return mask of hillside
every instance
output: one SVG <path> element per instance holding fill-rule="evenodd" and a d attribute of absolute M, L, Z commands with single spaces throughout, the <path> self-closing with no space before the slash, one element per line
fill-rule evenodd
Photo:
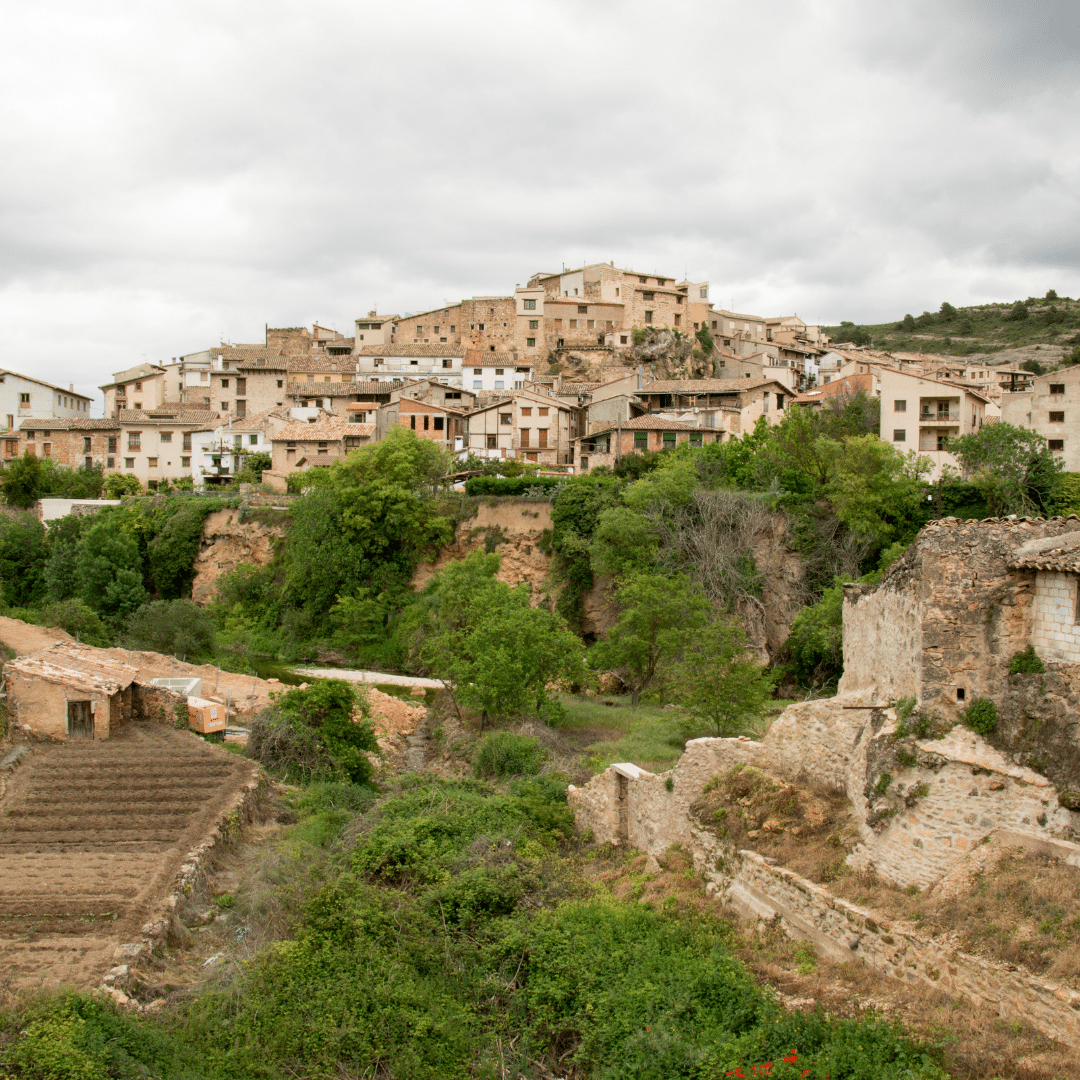
<path fill-rule="evenodd" d="M 1051 354 L 1054 363 L 1068 358 L 1076 363 L 1080 349 L 1080 300 L 1057 296 L 1051 289 L 1045 297 L 956 308 L 945 301 L 936 312 L 925 311 L 917 316 L 907 314 L 893 322 L 859 325 L 849 322 L 823 328 L 836 343 L 872 344 L 876 348 L 893 351 L 942 353 L 960 356 L 988 355 L 1007 350 L 1041 347 Z"/>

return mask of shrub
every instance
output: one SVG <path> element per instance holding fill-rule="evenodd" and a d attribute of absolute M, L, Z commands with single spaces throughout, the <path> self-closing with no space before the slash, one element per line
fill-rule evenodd
<path fill-rule="evenodd" d="M 992 700 L 985 698 L 975 698 L 964 711 L 964 723 L 970 729 L 982 735 L 987 735 L 995 729 L 998 715 L 996 706 Z"/>
<path fill-rule="evenodd" d="M 474 761 L 474 771 L 477 776 L 485 777 L 536 776 L 549 756 L 536 739 L 507 732 L 495 732 L 485 737 L 478 743 Z"/>
<path fill-rule="evenodd" d="M 1010 661 L 1009 674 L 1041 674 L 1045 672 L 1045 664 L 1035 651 L 1033 645 L 1029 645 L 1026 650 L 1014 654 Z"/>
<path fill-rule="evenodd" d="M 122 499 L 128 495 L 139 494 L 142 490 L 141 484 L 136 477 L 130 474 L 117 474 L 109 475 L 105 482 L 105 496 L 109 499 Z"/>
<path fill-rule="evenodd" d="M 249 755 L 266 767 L 289 778 L 308 782 L 314 780 L 348 780 L 355 784 L 369 783 L 374 771 L 367 754 L 380 752 L 370 719 L 370 707 L 365 688 L 339 679 L 320 679 L 309 687 L 297 688 L 272 696 L 271 704 L 251 723 L 248 747 Z"/>
<path fill-rule="evenodd" d="M 185 657 L 205 655 L 209 656 L 214 654 L 214 625 L 212 615 L 190 600 L 179 599 L 171 601 L 159 600 L 143 604 L 135 613 L 130 622 L 126 642 L 129 649 L 146 650 Z"/>
<path fill-rule="evenodd" d="M 72 598 L 48 604 L 42 609 L 41 616 L 46 626 L 58 626 L 84 643 L 100 647 L 108 647 L 111 643 L 104 622 L 85 602 L 78 598 Z"/>
<path fill-rule="evenodd" d="M 532 488 L 547 489 L 556 487 L 565 482 L 562 478 L 531 476 L 506 477 L 482 476 L 473 477 L 466 481 L 465 488 L 466 494 L 472 496 L 521 496 Z"/>

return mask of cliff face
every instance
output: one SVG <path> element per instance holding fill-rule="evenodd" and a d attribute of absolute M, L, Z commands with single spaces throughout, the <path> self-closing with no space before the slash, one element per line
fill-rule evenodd
<path fill-rule="evenodd" d="M 526 582 L 532 587 L 534 604 L 543 599 L 551 563 L 551 504 L 547 501 L 518 499 L 480 503 L 476 516 L 460 523 L 456 529 L 453 541 L 441 551 L 436 561 L 421 563 L 413 576 L 412 585 L 417 590 L 423 589 L 440 569 L 452 560 L 461 559 L 478 550 L 497 552 L 502 558 L 497 578 L 513 587 Z"/>
<path fill-rule="evenodd" d="M 789 547 L 790 538 L 786 521 L 781 515 L 772 515 L 767 526 L 755 533 L 750 545 L 750 553 L 762 578 L 762 592 L 759 604 L 743 604 L 740 611 L 750 642 L 758 651 L 763 662 L 775 660 L 788 637 L 793 619 L 803 605 L 803 582 L 805 570 L 801 557 Z"/>
<path fill-rule="evenodd" d="M 194 562 L 195 573 L 192 590 L 192 599 L 203 606 L 213 600 L 217 579 L 241 563 L 248 563 L 259 566 L 269 563 L 273 556 L 273 541 L 285 536 L 285 514 L 281 514 L 281 522 L 269 520 L 270 514 L 240 522 L 240 511 L 235 508 L 212 512 L 205 520 L 200 550 Z"/>

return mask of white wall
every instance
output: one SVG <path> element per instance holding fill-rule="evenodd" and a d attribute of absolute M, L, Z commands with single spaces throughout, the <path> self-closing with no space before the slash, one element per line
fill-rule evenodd
<path fill-rule="evenodd" d="M 1080 626 L 1077 622 L 1077 589 L 1080 576 L 1068 573 L 1037 570 L 1033 626 L 1033 644 L 1037 653 L 1045 659 L 1080 664 Z"/>

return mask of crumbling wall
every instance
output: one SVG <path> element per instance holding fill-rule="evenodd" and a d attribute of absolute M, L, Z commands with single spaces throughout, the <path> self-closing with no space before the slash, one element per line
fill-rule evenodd
<path fill-rule="evenodd" d="M 170 689 L 136 682 L 132 685 L 132 716 L 135 720 L 175 726 L 177 717 L 175 709 L 176 704 L 187 699 Z"/>
<path fill-rule="evenodd" d="M 213 599 L 217 579 L 242 563 L 264 566 L 273 559 L 274 542 L 285 535 L 285 522 L 269 524 L 254 518 L 242 519 L 240 510 L 231 508 L 210 513 L 204 521 L 201 544 L 193 565 L 192 599 L 199 604 L 209 603 Z"/>

